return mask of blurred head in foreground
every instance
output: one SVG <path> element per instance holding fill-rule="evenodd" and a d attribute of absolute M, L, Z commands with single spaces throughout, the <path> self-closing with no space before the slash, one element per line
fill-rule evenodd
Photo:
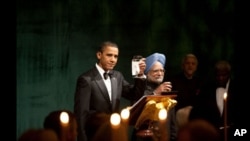
<path fill-rule="evenodd" d="M 219 139 L 220 139 L 218 130 L 211 124 L 208 122 L 204 120 L 198 119 L 194 120 L 192 120 L 180 128 L 177 137 L 177 141 L 219 141 Z"/>
<path fill-rule="evenodd" d="M 61 140 L 63 139 L 61 138 L 65 138 L 65 141 L 76 141 L 77 133 L 77 127 L 76 118 L 73 112 L 66 110 L 56 110 L 58 111 L 53 111 L 48 114 L 44 120 L 44 127 L 45 129 L 49 129 L 54 130 L 57 135 L 60 141 Z M 67 113 L 68 117 L 68 122 L 66 126 L 62 124 L 61 119 L 60 121 L 60 116 L 62 112 L 63 112 Z M 64 132 L 62 135 L 62 128 Z"/>
<path fill-rule="evenodd" d="M 53 130 L 47 129 L 29 129 L 23 133 L 19 138 L 18 141 L 59 141 L 56 134 Z"/>

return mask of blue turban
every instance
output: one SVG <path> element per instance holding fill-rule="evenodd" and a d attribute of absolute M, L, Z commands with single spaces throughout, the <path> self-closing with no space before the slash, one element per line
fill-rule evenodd
<path fill-rule="evenodd" d="M 159 53 L 156 53 L 152 54 L 150 56 L 146 57 L 146 68 L 144 72 L 146 75 L 148 72 L 155 63 L 157 61 L 161 63 L 164 68 L 165 64 L 165 61 L 166 59 L 164 54 Z"/>

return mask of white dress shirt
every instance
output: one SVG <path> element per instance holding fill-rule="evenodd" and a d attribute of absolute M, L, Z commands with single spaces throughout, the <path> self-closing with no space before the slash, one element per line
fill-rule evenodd
<path fill-rule="evenodd" d="M 219 86 L 216 90 L 216 97 L 217 105 L 219 109 L 221 116 L 223 112 L 224 102 L 224 93 L 227 92 L 228 92 L 228 88 L 230 81 L 229 79 L 226 85 L 226 88 L 220 87 Z"/>
<path fill-rule="evenodd" d="M 105 84 L 108 92 L 109 94 L 110 101 L 112 102 L 112 101 L 111 94 L 112 96 L 111 83 L 110 77 L 109 75 L 107 79 L 104 79 L 104 75 L 103 75 L 105 71 L 97 64 L 96 63 L 96 68 L 97 68 L 99 72 L 102 77 Z"/>

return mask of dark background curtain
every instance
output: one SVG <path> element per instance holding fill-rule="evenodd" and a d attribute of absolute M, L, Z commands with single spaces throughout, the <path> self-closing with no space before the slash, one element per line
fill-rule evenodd
<path fill-rule="evenodd" d="M 236 49 L 235 28 L 235 4 L 233 0 L 133 0 L 34 0 L 18 0 L 16 4 L 16 74 L 16 93 L 16 136 L 19 137 L 21 133 L 30 128 L 41 128 L 46 115 L 51 111 L 59 109 L 64 109 L 73 110 L 73 103 L 76 80 L 79 75 L 94 65 L 96 61 L 95 49 L 102 41 L 109 40 L 116 42 L 120 46 L 120 51 L 118 63 L 115 69 L 122 71 L 127 80 L 132 82 L 130 67 L 131 59 L 133 55 L 138 54 L 145 56 L 155 52 L 160 52 L 166 54 L 166 76 L 173 75 L 180 71 L 180 66 L 181 58 L 187 53 L 194 53 L 199 59 L 198 75 L 205 77 L 209 76 L 215 62 L 220 59 L 227 59 L 234 67 L 236 57 L 235 53 Z M 129 102 L 122 98 L 122 107 L 128 106 Z"/>

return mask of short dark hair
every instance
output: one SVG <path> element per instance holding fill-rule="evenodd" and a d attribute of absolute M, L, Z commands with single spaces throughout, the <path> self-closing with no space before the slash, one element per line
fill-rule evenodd
<path fill-rule="evenodd" d="M 109 46 L 118 48 L 118 45 L 116 43 L 109 41 L 105 41 L 101 43 L 98 49 L 98 52 L 103 52 L 104 49 Z"/>
<path fill-rule="evenodd" d="M 225 60 L 221 60 L 217 62 L 216 61 L 215 68 L 217 70 L 224 70 L 230 72 L 231 70 L 231 66 L 229 62 Z"/>

